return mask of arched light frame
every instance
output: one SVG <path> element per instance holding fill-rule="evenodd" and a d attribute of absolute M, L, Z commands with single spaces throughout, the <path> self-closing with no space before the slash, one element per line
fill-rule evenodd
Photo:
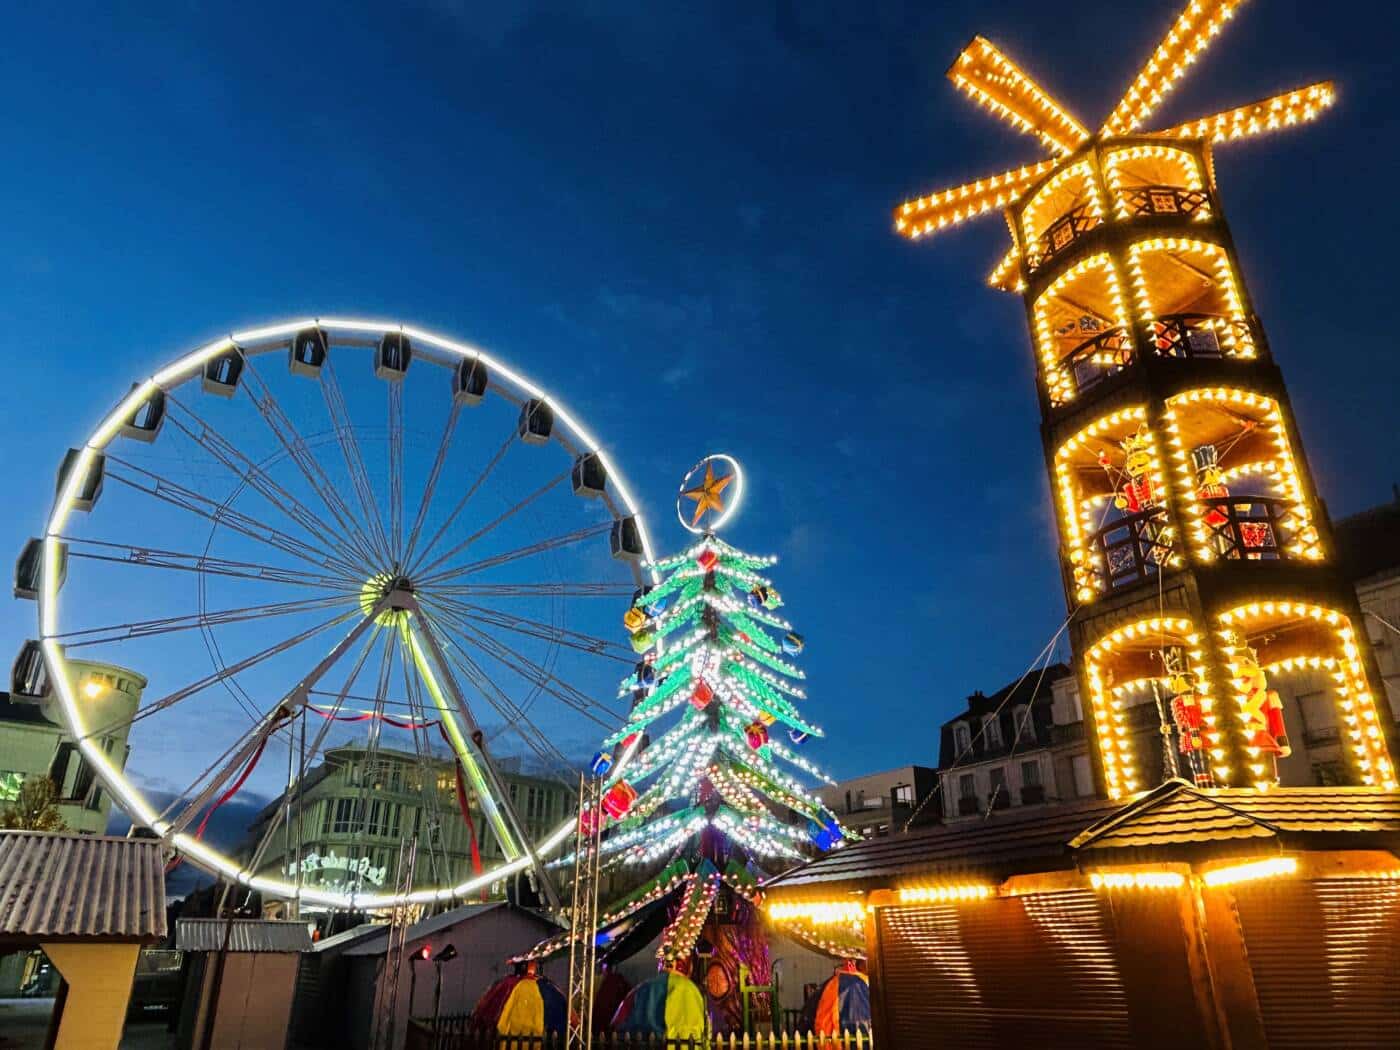
<path fill-rule="evenodd" d="M 733 456 L 723 453 L 716 453 L 705 456 L 687 471 L 678 490 L 676 504 L 677 518 L 680 524 L 689 532 L 699 535 L 718 531 L 733 517 L 741 505 L 744 488 L 744 476 L 740 464 Z M 723 512 L 706 526 L 695 526 L 686 520 L 682 503 L 688 482 L 703 468 L 718 461 L 726 464 L 731 468 L 734 479 L 732 494 L 728 496 L 730 503 Z"/>
<path fill-rule="evenodd" d="M 70 681 L 62 645 L 56 641 L 62 532 L 95 456 L 102 453 L 127 419 L 158 390 L 164 391 L 197 376 L 209 360 L 233 348 L 257 354 L 279 348 L 298 331 L 313 327 L 342 332 L 367 333 L 403 332 L 415 345 L 432 347 L 450 357 L 480 360 L 491 373 L 527 397 L 540 399 L 551 407 L 556 422 L 569 429 L 580 448 L 597 454 L 623 507 L 635 519 L 644 554 L 643 568 L 653 585 L 661 582 L 653 566 L 655 559 L 644 520 L 622 475 L 591 433 L 557 400 L 525 376 L 477 348 L 413 326 L 360 319 L 306 318 L 229 334 L 190 353 L 135 386 L 100 423 L 82 447 L 57 496 L 45 530 L 39 608 L 41 643 L 64 722 L 101 782 L 133 820 L 151 829 L 174 849 L 210 873 L 261 892 L 328 907 L 374 909 L 401 903 L 447 902 L 464 897 L 532 866 L 533 856 L 548 857 L 573 835 L 575 820 L 569 817 L 539 844 L 528 844 L 520 857 L 453 887 L 420 890 L 405 894 L 333 893 L 297 885 L 283 879 L 254 875 L 214 848 L 183 831 L 172 833 L 172 822 L 162 819 L 131 786 L 95 740 L 90 739 Z M 613 771 L 618 775 L 633 756 L 630 748 Z"/>

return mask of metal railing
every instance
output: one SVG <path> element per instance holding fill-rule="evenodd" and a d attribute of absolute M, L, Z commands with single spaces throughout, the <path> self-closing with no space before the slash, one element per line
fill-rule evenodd
<path fill-rule="evenodd" d="M 1160 316 L 1147 323 L 1147 344 L 1158 356 L 1194 359 L 1218 359 L 1237 355 L 1236 347 L 1248 347 L 1252 345 L 1250 326 L 1247 321 L 1222 315 L 1199 313 L 1180 313 Z"/>
<path fill-rule="evenodd" d="M 1075 347 L 1060 363 L 1060 369 L 1068 378 L 1076 394 L 1081 394 L 1095 385 L 1126 368 L 1133 361 L 1133 348 L 1128 329 L 1122 326 L 1115 326 L 1096 333 Z"/>
<path fill-rule="evenodd" d="M 1090 545 L 1102 555 L 1102 573 L 1110 589 L 1133 584 L 1155 576 L 1170 554 L 1170 542 L 1162 539 L 1168 526 L 1165 508 L 1150 507 L 1144 510 L 1120 518 L 1110 523 L 1093 535 Z"/>
<path fill-rule="evenodd" d="M 1057 220 L 1031 243 L 1026 254 L 1027 271 L 1034 272 L 1069 247 L 1088 231 L 1100 225 L 1102 219 L 1089 213 L 1087 205 L 1080 205 Z"/>
<path fill-rule="evenodd" d="M 1173 215 L 1192 215 L 1210 204 L 1210 196 L 1206 191 L 1185 189 L 1181 187 L 1157 184 L 1136 187 L 1122 191 L 1122 199 L 1127 206 L 1131 217 Z"/>
<path fill-rule="evenodd" d="M 671 1038 L 660 1036 L 594 1032 L 591 1045 L 597 1050 L 872 1050 L 875 1044 L 869 1031 L 857 1030 L 833 1035 L 797 1031 L 717 1034 L 694 1038 Z M 564 1033 L 539 1035 L 503 1035 L 493 1029 L 474 1026 L 466 1014 L 429 1020 L 410 1020 L 403 1050 L 565 1050 Z"/>
<path fill-rule="evenodd" d="M 1254 496 L 1223 496 L 1201 499 L 1200 503 L 1206 510 L 1206 522 L 1211 531 L 1210 542 L 1219 557 L 1238 560 L 1288 560 L 1293 557 L 1285 547 L 1289 521 L 1295 509 L 1294 501 L 1272 497 Z"/>

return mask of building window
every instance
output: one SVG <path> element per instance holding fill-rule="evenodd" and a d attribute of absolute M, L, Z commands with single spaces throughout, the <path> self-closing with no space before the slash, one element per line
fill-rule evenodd
<path fill-rule="evenodd" d="M 1086 797 L 1094 794 L 1093 780 L 1089 757 L 1085 755 L 1075 755 L 1072 763 L 1074 784 L 1077 797 Z"/>
<path fill-rule="evenodd" d="M 1013 741 L 1018 742 L 1023 739 L 1034 740 L 1034 728 L 1031 721 L 1030 708 L 1025 704 L 1015 706 L 1013 710 Z"/>
<path fill-rule="evenodd" d="M 1003 747 L 1003 738 L 999 716 L 993 715 L 984 719 L 983 723 L 984 745 L 990 749 L 995 749 Z"/>
<path fill-rule="evenodd" d="M 972 773 L 960 775 L 959 782 L 959 793 L 961 798 L 970 799 L 976 799 L 975 777 Z"/>
<path fill-rule="evenodd" d="M 959 721 L 953 728 L 954 746 L 958 756 L 967 752 L 970 748 L 971 744 L 970 733 L 968 725 Z"/>
<path fill-rule="evenodd" d="M 1031 761 L 1021 763 L 1021 778 L 1023 787 L 1037 787 L 1041 786 L 1041 774 L 1040 767 L 1038 762 Z"/>
<path fill-rule="evenodd" d="M 999 791 L 1004 792 L 1006 787 L 1006 772 L 1005 767 L 993 767 L 989 772 L 990 790 L 994 793 Z"/>
<path fill-rule="evenodd" d="M 900 784 L 895 786 L 893 793 L 893 800 L 896 805 L 911 806 L 914 804 L 914 789 L 913 785 L 907 784 Z"/>
<path fill-rule="evenodd" d="M 363 827 L 365 822 L 365 800 L 350 798 L 334 799 L 333 813 L 328 806 L 328 811 L 331 815 L 329 832 L 336 834 L 349 834 Z"/>

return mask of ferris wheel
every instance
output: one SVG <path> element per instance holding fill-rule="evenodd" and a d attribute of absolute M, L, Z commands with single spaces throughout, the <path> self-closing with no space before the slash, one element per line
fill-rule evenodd
<path fill-rule="evenodd" d="M 519 372 L 471 346 L 405 325 L 319 317 L 234 333 L 187 354 L 135 385 L 63 461 L 45 533 L 27 543 L 16 570 L 16 593 L 38 600 L 40 636 L 22 652 L 15 674 L 54 708 L 103 786 L 131 819 L 207 872 L 267 894 L 325 907 L 370 908 L 460 900 L 519 872 L 550 887 L 545 860 L 570 838 L 568 806 L 544 826 L 508 788 L 506 766 L 573 786 L 592 745 L 627 715 L 615 683 L 638 658 L 619 638 L 617 611 L 637 589 L 655 581 L 645 525 L 618 469 L 577 417 Z M 203 832 L 211 811 L 241 791 L 261 800 L 296 794 L 335 744 L 359 739 L 366 762 L 376 749 L 419 761 L 424 805 L 444 821 L 479 819 L 489 861 L 468 871 L 424 864 L 433 842 L 418 840 L 420 878 L 411 886 L 314 885 L 259 867 L 261 852 L 216 847 Z M 131 669 L 147 680 L 139 704 L 114 716 L 82 676 L 95 665 Z M 291 805 L 264 820 L 263 836 L 294 837 Z M 365 803 L 349 812 L 365 821 L 381 786 L 365 782 Z M 439 772 L 455 766 L 460 814 Z"/>

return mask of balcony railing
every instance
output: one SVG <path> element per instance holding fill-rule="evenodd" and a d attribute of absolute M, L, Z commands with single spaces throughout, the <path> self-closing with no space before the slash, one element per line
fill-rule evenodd
<path fill-rule="evenodd" d="M 1060 368 L 1069 379 L 1077 395 L 1081 394 L 1098 383 L 1121 371 L 1130 364 L 1133 358 L 1132 344 L 1127 327 L 1116 326 L 1099 332 L 1078 345 L 1062 360 Z"/>
<path fill-rule="evenodd" d="M 1251 345 L 1250 329 L 1246 321 L 1221 315 L 1194 313 L 1162 315 L 1149 322 L 1147 328 L 1148 344 L 1158 356 L 1197 359 L 1218 359 L 1234 355 L 1233 347 Z"/>
<path fill-rule="evenodd" d="M 1201 499 L 1200 503 L 1205 509 L 1206 522 L 1211 531 L 1210 542 L 1217 555 L 1226 559 L 1245 560 L 1288 560 L 1291 556 L 1285 546 L 1295 508 L 1294 501 L 1271 497 L 1253 496 L 1223 496 Z"/>
<path fill-rule="evenodd" d="M 1171 543 L 1165 536 L 1168 527 L 1165 509 L 1158 507 L 1150 508 L 1122 517 L 1100 529 L 1092 538 L 1092 547 L 1101 553 L 1103 576 L 1110 589 L 1133 584 L 1155 575 L 1171 553 Z"/>
<path fill-rule="evenodd" d="M 1171 215 L 1192 215 L 1209 205 L 1210 199 L 1208 192 L 1167 185 L 1149 185 L 1125 190 L 1122 195 L 1131 217 Z"/>
<path fill-rule="evenodd" d="M 1034 272 L 1069 247 L 1081 236 L 1099 225 L 1101 220 L 1098 216 L 1089 214 L 1087 205 L 1080 205 L 1057 220 L 1030 244 L 1026 256 L 1027 269 Z"/>

